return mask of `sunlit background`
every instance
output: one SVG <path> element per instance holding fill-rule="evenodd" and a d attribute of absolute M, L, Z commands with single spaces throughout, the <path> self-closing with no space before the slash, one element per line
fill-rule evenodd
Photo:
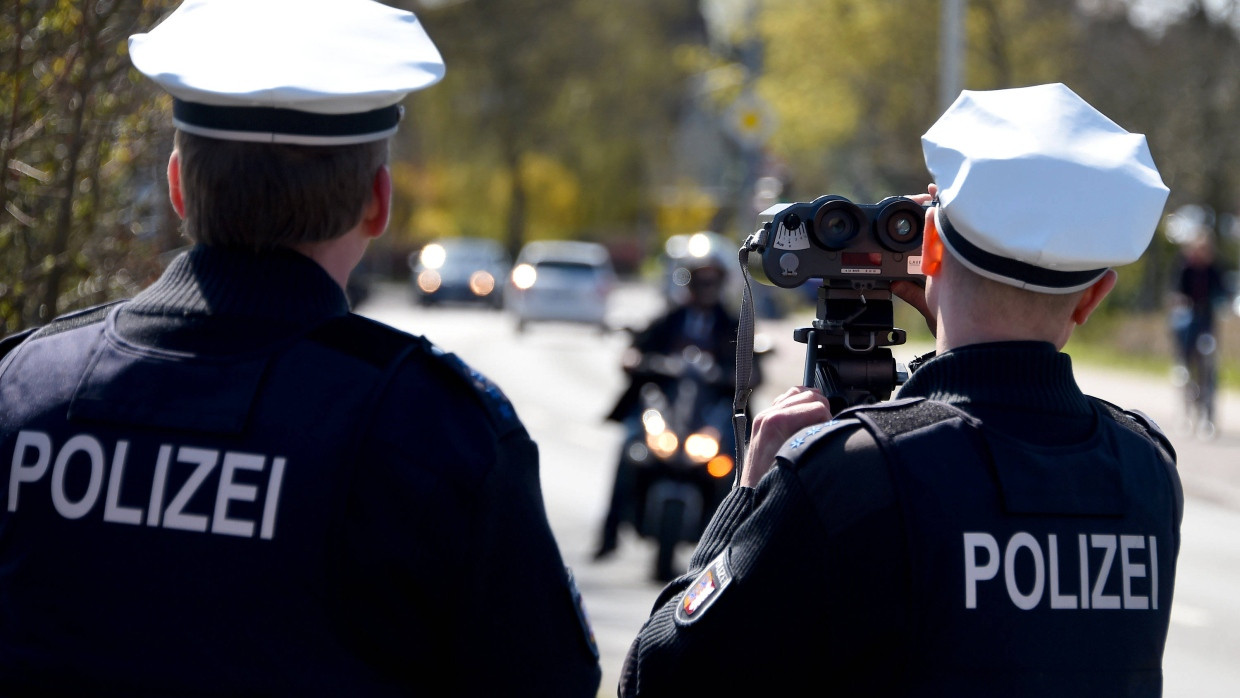
<path fill-rule="evenodd" d="M 672 235 L 710 229 L 737 240 L 752 229 L 756 212 L 777 201 L 808 200 L 825 192 L 873 202 L 889 194 L 919 192 L 928 183 L 918 139 L 958 89 L 989 89 L 1061 80 L 1129 130 L 1147 133 L 1156 162 L 1172 190 L 1168 213 L 1190 204 L 1207 210 L 1230 271 L 1236 267 L 1240 79 L 1235 0 L 911 0 L 884 3 L 865 0 L 505 0 L 410 0 L 394 3 L 416 12 L 447 59 L 444 82 L 406 100 L 407 117 L 393 145 L 396 208 L 390 233 L 370 252 L 364 274 L 404 274 L 406 255 L 431 239 L 462 235 L 491 237 L 513 254 L 530 238 L 582 238 L 607 244 L 620 274 L 634 274 Z M 132 293 L 158 272 L 164 255 L 186 244 L 166 203 L 164 169 L 171 136 L 167 99 L 131 69 L 125 37 L 152 25 L 175 2 L 12 0 L 3 4 L 0 43 L 0 162 L 4 163 L 0 228 L 0 329 L 12 331 L 68 310 Z M 1162 236 L 1142 262 L 1124 271 L 1113 313 L 1150 314 L 1161 312 L 1175 247 Z"/>

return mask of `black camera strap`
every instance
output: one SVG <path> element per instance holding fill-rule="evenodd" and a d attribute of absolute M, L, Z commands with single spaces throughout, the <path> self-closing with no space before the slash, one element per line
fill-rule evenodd
<path fill-rule="evenodd" d="M 749 237 L 741 247 L 739 253 L 739 262 L 744 283 L 741 306 L 739 314 L 735 364 L 736 376 L 733 409 L 733 424 L 736 456 L 734 486 L 739 486 L 746 461 L 748 442 L 748 402 L 752 390 L 753 358 L 755 315 L 748 259 L 751 250 L 760 250 L 764 243 L 765 230 L 759 230 Z"/>

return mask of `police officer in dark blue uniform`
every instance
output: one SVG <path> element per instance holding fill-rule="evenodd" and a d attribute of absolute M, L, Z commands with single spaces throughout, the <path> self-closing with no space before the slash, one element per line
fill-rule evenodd
<path fill-rule="evenodd" d="M 168 170 L 171 199 L 195 245 L 134 299 L 61 317 L 43 328 L 6 339 L 0 353 L 0 460 L 6 469 L 0 513 L 0 684 L 5 695 L 483 695 L 594 696 L 600 678 L 598 656 L 576 590 L 549 527 L 540 491 L 537 448 L 499 388 L 429 341 L 350 314 L 343 286 L 366 246 L 387 227 L 391 186 L 386 143 L 401 117 L 400 99 L 443 76 L 441 56 L 414 16 L 367 0 L 214 2 L 188 0 L 153 31 L 130 39 L 135 66 L 171 92 L 178 131 Z"/>
<path fill-rule="evenodd" d="M 664 589 L 627 657 L 619 692 L 625 697 L 698 694 L 968 696 L 1143 696 L 1161 694 L 1161 662 L 1171 609 L 1183 498 L 1169 442 L 1148 418 L 1082 394 L 1063 348 L 1075 325 L 1083 323 L 1116 283 L 1112 266 L 1135 261 L 1151 239 L 1167 195 L 1142 136 L 1125 132 L 1061 84 L 990 92 L 965 92 L 923 138 L 926 156 L 939 204 L 928 213 L 922 260 L 927 285 L 892 288 L 924 311 L 936 334 L 936 356 L 917 368 L 893 401 L 846 411 L 832 419 L 828 402 L 815 390 L 794 387 L 755 419 L 750 464 L 696 549 L 689 573 Z"/>

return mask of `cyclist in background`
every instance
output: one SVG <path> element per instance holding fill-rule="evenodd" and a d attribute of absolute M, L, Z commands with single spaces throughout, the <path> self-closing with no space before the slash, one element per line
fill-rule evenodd
<path fill-rule="evenodd" d="M 1170 322 L 1177 349 L 1177 365 L 1174 372 L 1176 384 L 1184 387 L 1186 426 L 1206 439 L 1215 436 L 1215 392 L 1217 380 L 1218 339 L 1215 329 L 1217 307 L 1228 298 L 1220 266 L 1217 262 L 1212 232 L 1202 225 L 1196 234 L 1182 244 L 1180 258 L 1173 285 L 1173 297 Z"/>

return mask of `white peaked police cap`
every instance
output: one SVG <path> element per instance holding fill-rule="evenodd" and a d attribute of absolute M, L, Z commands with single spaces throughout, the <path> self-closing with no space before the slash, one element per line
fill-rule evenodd
<path fill-rule="evenodd" d="M 129 37 L 129 51 L 133 65 L 172 95 L 174 124 L 183 131 L 219 139 L 311 145 L 344 145 L 383 139 L 393 134 L 404 112 L 398 103 L 410 92 L 432 85 L 443 77 L 444 65 L 440 54 L 414 14 L 368 0 L 187 0 L 150 32 Z"/>
<path fill-rule="evenodd" d="M 935 221 L 942 241 L 955 257 L 979 274 L 1010 285 L 1046 293 L 1068 293 L 1087 288 L 1109 268 L 1137 260 L 1151 241 L 1169 192 L 1158 173 L 1143 135 L 1127 132 L 1060 83 L 991 91 L 964 91 L 922 138 L 926 164 L 939 189 Z"/>

